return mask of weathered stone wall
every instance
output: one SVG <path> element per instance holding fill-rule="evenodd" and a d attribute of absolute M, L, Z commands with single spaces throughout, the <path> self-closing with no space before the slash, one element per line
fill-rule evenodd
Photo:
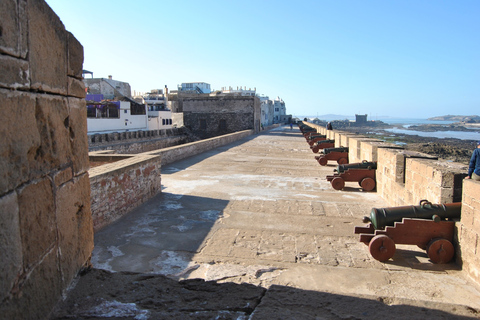
<path fill-rule="evenodd" d="M 418 205 L 421 200 L 426 199 L 433 203 L 441 203 L 462 202 L 462 211 L 460 221 L 456 223 L 457 237 L 454 244 L 457 248 L 456 253 L 456 261 L 463 266 L 463 270 L 480 285 L 480 183 L 470 180 L 464 180 L 467 174 L 467 166 L 457 163 L 436 160 L 434 157 L 421 153 L 403 150 L 399 147 L 383 143 L 377 140 L 347 133 L 345 138 L 341 131 L 332 130 L 335 132 L 335 139 L 348 142 L 350 163 L 365 161 L 378 160 L 376 173 L 377 193 L 391 206 Z M 322 127 L 308 123 L 312 127 L 316 128 L 319 133 L 325 134 L 327 130 Z"/>
<path fill-rule="evenodd" d="M 156 150 L 144 153 L 144 154 L 157 155 L 161 155 L 163 165 L 171 163 L 177 161 L 202 153 L 228 144 L 239 140 L 254 134 L 254 130 L 246 130 L 238 132 L 224 135 L 194 142 L 176 146 L 163 149 Z"/>
<path fill-rule="evenodd" d="M 203 139 L 235 132 L 252 129 L 257 133 L 260 129 L 260 102 L 257 97 L 241 96 L 210 96 L 200 95 L 197 97 L 191 96 L 182 98 L 182 110 L 184 117 L 184 125 L 190 129 L 194 134 Z"/>
<path fill-rule="evenodd" d="M 97 231 L 120 218 L 139 205 L 161 192 L 161 156 L 140 154 L 121 160 L 90 169 L 91 205 L 94 231 Z"/>
<path fill-rule="evenodd" d="M 90 152 L 90 161 L 102 163 L 102 165 L 93 167 L 89 170 L 91 190 L 91 208 L 93 219 L 94 230 L 97 231 L 125 215 L 138 206 L 161 192 L 161 165 L 170 163 L 202 153 L 239 140 L 253 134 L 253 129 L 212 138 L 167 148 L 160 149 L 134 155 L 120 154 L 113 154 L 113 150 Z"/>
<path fill-rule="evenodd" d="M 88 136 L 89 146 L 89 151 L 104 150 L 104 149 L 113 145 L 118 144 L 141 143 L 161 139 L 168 140 L 168 138 L 174 138 L 178 137 L 185 138 L 189 135 L 185 128 L 173 128 L 169 129 L 140 131 L 115 132 L 109 133 L 94 134 Z"/>
<path fill-rule="evenodd" d="M 90 188 L 88 175 L 87 132 L 83 81 L 82 83 L 83 48 L 73 35 L 67 32 L 59 19 L 43 0 L 1 0 L 0 5 L 0 102 L 4 118 L 0 127 L 0 250 L 1 254 L 0 275 L 0 317 L 6 319 L 39 319 L 46 318 L 54 305 L 80 269 L 89 260 L 93 247 L 93 233 L 90 206 Z"/>
<path fill-rule="evenodd" d="M 114 143 L 109 144 L 108 142 L 96 146 L 89 149 L 91 151 L 111 150 L 118 153 L 127 154 L 136 154 L 169 147 L 183 144 L 187 143 L 191 141 L 190 137 L 186 135 L 180 136 L 175 136 L 160 138 L 153 138 L 142 140 L 118 141 Z"/>
<path fill-rule="evenodd" d="M 480 285 L 480 195 L 480 182 L 469 180 L 465 180 L 463 184 L 463 188 L 461 221 L 456 224 L 457 230 L 458 245 L 457 250 L 456 260 L 473 280 Z"/>

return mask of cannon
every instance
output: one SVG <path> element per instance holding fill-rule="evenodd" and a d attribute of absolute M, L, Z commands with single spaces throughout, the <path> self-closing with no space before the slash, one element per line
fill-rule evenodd
<path fill-rule="evenodd" d="M 369 217 L 364 217 L 364 222 L 371 222 L 375 229 L 383 229 L 387 226 L 394 226 L 394 222 L 399 222 L 404 218 L 410 218 L 431 219 L 435 221 L 458 218 L 460 217 L 461 203 L 439 204 L 433 204 L 426 200 L 421 200 L 418 206 L 404 206 L 385 208 L 372 208 Z"/>
<path fill-rule="evenodd" d="M 338 164 L 348 164 L 348 154 L 349 150 L 348 147 L 341 147 L 337 148 L 326 148 L 323 150 L 323 154 L 315 157 L 320 165 L 324 166 L 328 164 L 328 160 L 337 161 Z"/>
<path fill-rule="evenodd" d="M 302 133 L 304 136 L 309 133 L 312 132 L 316 133 L 318 131 L 314 128 L 306 125 L 299 125 L 299 128 Z"/>
<path fill-rule="evenodd" d="M 375 189 L 376 185 L 376 178 L 375 174 L 377 166 L 377 162 L 375 161 L 372 162 L 364 161 L 360 163 L 346 164 L 341 164 L 333 171 L 337 172 L 333 174 L 335 175 L 327 176 L 327 181 L 330 181 L 332 186 L 336 190 L 343 190 L 346 181 L 354 181 L 359 183 L 363 190 L 367 191 L 371 191 Z"/>
<path fill-rule="evenodd" d="M 396 248 L 394 244 L 399 244 L 416 245 L 422 249 L 426 250 L 427 255 L 433 263 L 448 263 L 454 257 L 454 247 L 452 243 L 455 223 L 452 219 L 460 218 L 461 209 L 461 203 L 439 204 L 432 204 L 425 200 L 421 200 L 419 206 L 408 206 L 378 209 L 373 208 L 368 219 L 372 221 L 367 226 L 359 227 L 355 227 L 355 234 L 360 234 L 360 241 L 369 246 L 370 253 L 374 259 L 383 262 L 388 260 L 394 256 Z"/>
<path fill-rule="evenodd" d="M 314 135 L 310 135 L 307 139 L 308 144 L 311 146 L 313 146 L 316 142 L 321 141 L 327 140 L 326 139 L 326 135 L 316 134 L 317 135 L 313 134 Z"/>
<path fill-rule="evenodd" d="M 333 148 L 335 145 L 335 140 L 327 139 L 325 140 L 317 141 L 310 147 L 314 153 L 318 153 L 319 151 L 319 150 L 327 148 Z"/>

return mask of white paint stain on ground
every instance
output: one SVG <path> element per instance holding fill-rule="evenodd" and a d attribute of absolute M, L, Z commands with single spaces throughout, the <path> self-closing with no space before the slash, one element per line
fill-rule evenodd
<path fill-rule="evenodd" d="M 166 250 L 162 250 L 161 254 L 154 260 L 150 261 L 150 266 L 154 271 L 152 272 L 159 273 L 165 275 L 172 276 L 178 274 L 183 273 L 191 267 L 190 258 L 189 256 L 173 251 Z"/>
<path fill-rule="evenodd" d="M 125 303 L 119 302 L 115 300 L 109 301 L 102 300 L 102 302 L 98 305 L 93 307 L 85 312 L 82 316 L 87 317 L 113 318 L 119 318 L 134 317 L 135 320 L 144 320 L 148 319 L 149 310 L 139 309 L 135 303 Z"/>

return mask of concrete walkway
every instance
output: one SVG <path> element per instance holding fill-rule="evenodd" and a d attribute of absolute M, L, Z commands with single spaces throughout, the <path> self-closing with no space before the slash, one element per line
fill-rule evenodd
<path fill-rule="evenodd" d="M 467 280 L 455 264 L 437 265 L 431 263 L 423 250 L 413 246 L 398 246 L 394 258 L 386 263 L 380 263 L 371 257 L 366 246 L 358 241 L 353 229 L 373 207 L 383 207 L 387 205 L 375 192 L 363 192 L 356 183 L 347 182 L 344 191 L 335 191 L 324 177 L 332 173 L 336 162 L 322 168 L 314 159 L 314 155 L 297 128 L 281 127 L 162 168 L 162 194 L 95 235 L 95 248 L 92 260 L 94 267 L 116 272 L 122 271 L 167 275 L 169 279 L 184 280 L 181 285 L 198 278 L 224 285 L 232 299 L 244 302 L 244 290 L 237 297 L 232 285 L 251 288 L 256 302 L 250 301 L 248 310 L 240 308 L 211 307 L 205 317 L 266 319 L 274 318 L 325 319 L 463 318 L 478 317 L 480 308 L 480 289 Z M 144 311 L 130 314 L 135 316 L 153 314 L 159 317 L 201 318 L 191 306 L 185 313 L 181 303 L 173 310 L 156 313 L 143 305 Z M 97 274 L 95 282 L 106 278 Z"/>

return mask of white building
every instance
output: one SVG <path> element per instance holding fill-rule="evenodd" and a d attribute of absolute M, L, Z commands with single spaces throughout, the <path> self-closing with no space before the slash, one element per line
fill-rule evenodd
<path fill-rule="evenodd" d="M 99 94 L 100 95 L 87 95 L 87 126 L 88 134 L 99 133 L 129 131 L 148 130 L 148 120 L 146 112 L 146 106 L 139 104 L 133 104 L 129 101 L 108 101 L 103 99 L 103 95 Z"/>
<path fill-rule="evenodd" d="M 286 114 L 286 110 L 285 103 L 281 98 L 277 97 L 277 98 L 273 100 L 274 112 L 274 123 L 286 123 L 285 119 L 289 117 Z"/>
<path fill-rule="evenodd" d="M 273 124 L 274 114 L 274 109 L 273 100 L 270 100 L 268 96 L 257 96 L 260 100 L 261 104 L 261 123 L 264 128 Z"/>
<path fill-rule="evenodd" d="M 210 84 L 203 82 L 191 82 L 187 83 L 181 83 L 183 84 L 177 86 L 178 88 L 178 92 L 188 92 L 201 94 L 203 93 L 207 94 L 211 92 L 211 89 Z"/>
<path fill-rule="evenodd" d="M 171 110 L 167 108 L 168 96 L 168 90 L 165 85 L 165 91 L 161 89 L 153 89 L 148 93 L 142 96 L 143 102 L 147 105 L 148 117 L 148 124 L 149 130 L 168 129 L 172 128 L 172 114 Z"/>
<path fill-rule="evenodd" d="M 228 88 L 223 86 L 221 92 L 227 94 L 231 94 L 243 96 L 255 96 L 256 94 L 256 89 L 255 87 L 253 91 L 250 87 L 247 91 L 246 86 L 243 88 L 240 86 L 235 89 L 230 86 Z"/>
<path fill-rule="evenodd" d="M 168 129 L 172 128 L 172 113 L 166 106 L 166 98 L 161 89 L 154 90 L 136 101 L 131 98 L 131 91 L 129 83 L 113 80 L 110 75 L 108 79 L 100 78 L 84 79 L 85 84 L 88 89 L 87 99 L 87 126 L 88 134 L 111 132 L 150 130 Z"/>
<path fill-rule="evenodd" d="M 104 99 L 113 99 L 120 98 L 124 97 L 131 98 L 131 88 L 129 83 L 115 80 L 112 79 L 112 76 L 108 76 L 108 79 L 104 78 L 92 78 L 83 80 L 85 84 L 87 90 L 87 94 L 102 94 L 104 97 Z"/>

